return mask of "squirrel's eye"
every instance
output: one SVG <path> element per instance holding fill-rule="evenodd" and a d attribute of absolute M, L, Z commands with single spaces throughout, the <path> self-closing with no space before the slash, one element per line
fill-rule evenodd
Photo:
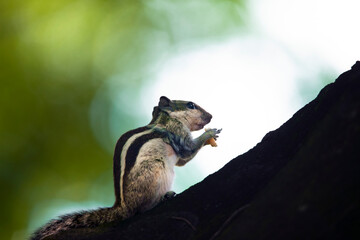
<path fill-rule="evenodd" d="M 194 103 L 192 102 L 188 102 L 187 104 L 187 108 L 191 109 L 195 109 L 196 108 Z"/>

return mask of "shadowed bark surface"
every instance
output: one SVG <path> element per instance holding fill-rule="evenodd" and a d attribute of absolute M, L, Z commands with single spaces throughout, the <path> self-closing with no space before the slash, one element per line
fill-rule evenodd
<path fill-rule="evenodd" d="M 81 229 L 68 231 L 57 235 L 54 239 L 182 239 L 356 239 L 360 239 L 360 213 L 359 209 L 360 175 L 360 62 L 357 62 L 350 71 L 344 73 L 333 83 L 322 89 L 317 98 L 302 108 L 289 120 L 278 129 L 267 134 L 260 143 L 246 153 L 235 158 L 220 170 L 171 200 L 161 204 L 152 210 L 124 221 L 98 227 L 90 231 Z"/>

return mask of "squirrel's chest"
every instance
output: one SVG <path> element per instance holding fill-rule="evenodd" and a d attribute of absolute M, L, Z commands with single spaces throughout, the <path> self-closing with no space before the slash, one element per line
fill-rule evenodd
<path fill-rule="evenodd" d="M 170 190 L 173 181 L 174 175 L 174 167 L 178 160 L 178 157 L 172 147 L 161 139 L 153 139 L 144 144 L 141 148 L 138 156 L 136 169 L 142 165 L 150 163 L 153 174 L 157 176 L 158 182 L 159 191 L 164 194 Z"/>
<path fill-rule="evenodd" d="M 161 139 L 157 138 L 158 139 L 153 139 L 145 143 L 140 149 L 136 162 L 140 164 L 145 161 L 153 161 L 162 163 L 164 170 L 172 170 L 178 160 L 178 157 L 172 147 Z"/>
<path fill-rule="evenodd" d="M 166 160 L 167 164 L 165 164 L 165 170 L 163 174 L 162 175 L 162 179 L 159 179 L 159 195 L 162 196 L 171 189 L 173 181 L 175 175 L 174 171 L 174 167 L 178 160 L 178 157 L 173 149 L 170 145 L 166 144 L 165 143 L 166 153 Z"/>

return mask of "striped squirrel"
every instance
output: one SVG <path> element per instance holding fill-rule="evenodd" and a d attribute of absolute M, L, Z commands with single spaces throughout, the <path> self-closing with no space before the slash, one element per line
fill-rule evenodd
<path fill-rule="evenodd" d="M 174 166 L 183 166 L 195 156 L 208 139 L 217 138 L 222 129 L 209 129 L 197 138 L 192 138 L 191 131 L 200 130 L 211 121 L 212 115 L 193 102 L 177 100 L 171 100 L 163 96 L 159 100 L 158 106 L 154 107 L 151 121 L 148 125 L 127 132 L 120 137 L 116 144 L 113 160 L 113 175 L 115 194 L 115 202 L 112 207 L 86 211 L 65 215 L 51 221 L 33 234 L 32 240 L 51 238 L 68 229 L 80 228 L 84 230 L 93 228 L 98 225 L 128 218 L 137 213 L 143 212 L 152 208 L 165 198 L 175 195 L 170 190 L 174 176 Z"/>

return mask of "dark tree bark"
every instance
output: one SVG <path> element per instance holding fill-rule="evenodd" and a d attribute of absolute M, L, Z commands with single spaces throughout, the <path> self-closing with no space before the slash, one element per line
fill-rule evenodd
<path fill-rule="evenodd" d="M 357 62 L 350 71 L 344 73 L 333 83 L 325 87 L 314 100 L 301 109 L 289 120 L 278 129 L 267 134 L 260 143 L 246 153 L 234 159 L 216 173 L 209 176 L 200 183 L 195 185 L 173 199 L 161 204 L 152 210 L 124 221 L 96 228 L 91 231 L 73 230 L 60 234 L 56 239 L 179 239 L 351 239 L 360 239 L 360 215 L 359 207 L 360 180 L 360 62 Z"/>

